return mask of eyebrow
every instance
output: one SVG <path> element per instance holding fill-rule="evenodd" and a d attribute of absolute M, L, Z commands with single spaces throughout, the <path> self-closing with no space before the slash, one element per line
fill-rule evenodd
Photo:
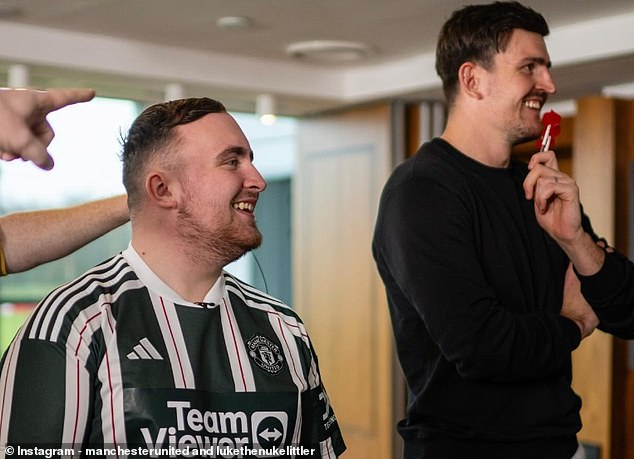
<path fill-rule="evenodd" d="M 234 156 L 244 157 L 248 156 L 251 161 L 253 161 L 254 155 L 253 151 L 250 149 L 248 150 L 242 147 L 238 146 L 229 146 L 218 155 L 218 161 L 222 161 L 230 157 L 236 155 Z"/>
<path fill-rule="evenodd" d="M 521 63 L 523 64 L 521 65 L 528 63 L 533 63 L 546 66 L 549 70 L 552 66 L 552 62 L 543 58 L 539 57 L 527 57 L 529 58 L 522 59 Z"/>

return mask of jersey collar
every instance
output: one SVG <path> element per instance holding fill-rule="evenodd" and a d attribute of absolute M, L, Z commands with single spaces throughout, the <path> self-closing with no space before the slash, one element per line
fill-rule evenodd
<path fill-rule="evenodd" d="M 130 242 L 127 248 L 122 253 L 122 255 L 135 272 L 142 283 L 149 289 L 157 294 L 174 302 L 174 303 L 196 307 L 204 307 L 208 308 L 220 305 L 225 293 L 225 285 L 224 274 L 219 277 L 207 293 L 201 303 L 193 303 L 184 299 L 158 276 L 150 268 L 136 251 Z"/>

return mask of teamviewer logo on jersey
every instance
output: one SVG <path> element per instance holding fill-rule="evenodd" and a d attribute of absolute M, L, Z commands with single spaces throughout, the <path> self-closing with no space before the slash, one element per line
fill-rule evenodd
<path fill-rule="evenodd" d="M 288 416 L 286 412 L 270 411 L 261 411 L 252 413 L 251 420 L 251 430 L 253 438 L 253 444 L 255 448 L 259 447 L 265 449 L 279 448 L 285 443 L 288 424 Z"/>
<path fill-rule="evenodd" d="M 139 359 L 148 360 L 163 360 L 163 357 L 161 355 L 148 339 L 145 337 L 140 340 L 138 344 L 134 346 L 133 351 L 127 354 L 127 358 L 133 360 Z"/>

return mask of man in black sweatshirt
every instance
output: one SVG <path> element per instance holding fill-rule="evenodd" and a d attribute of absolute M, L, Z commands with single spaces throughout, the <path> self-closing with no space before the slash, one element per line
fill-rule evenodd
<path fill-rule="evenodd" d="M 541 131 L 540 111 L 549 96 L 555 92 L 544 37 L 549 31 L 543 16 L 515 2 L 497 2 L 492 4 L 467 6 L 455 12 L 439 32 L 436 68 L 442 80 L 448 108 L 447 126 L 441 137 L 424 144 L 416 155 L 397 167 L 383 190 L 373 243 L 373 254 L 386 288 L 399 358 L 407 380 L 410 397 L 407 418 L 399 423 L 405 458 L 570 459 L 578 449 L 576 434 L 581 426 L 579 411 L 581 401 L 571 388 L 571 352 L 598 326 L 598 318 L 581 294 L 567 255 L 540 225 L 533 183 L 571 180 L 554 168 L 552 152 L 536 159 L 525 189 L 529 167 L 510 158 L 512 146 L 538 137 Z M 592 242 L 597 239 L 587 218 L 579 213 L 579 224 Z"/>

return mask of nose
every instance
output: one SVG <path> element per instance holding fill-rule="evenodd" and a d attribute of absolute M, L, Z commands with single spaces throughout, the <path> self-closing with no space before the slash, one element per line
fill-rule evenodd
<path fill-rule="evenodd" d="M 553 79 L 549 68 L 544 68 L 543 72 L 541 72 L 537 83 L 537 87 L 545 92 L 550 95 L 554 94 L 556 91 L 556 86 Z"/>
<path fill-rule="evenodd" d="M 249 170 L 245 179 L 245 187 L 261 193 L 266 187 L 267 183 L 253 163 L 250 163 Z"/>

